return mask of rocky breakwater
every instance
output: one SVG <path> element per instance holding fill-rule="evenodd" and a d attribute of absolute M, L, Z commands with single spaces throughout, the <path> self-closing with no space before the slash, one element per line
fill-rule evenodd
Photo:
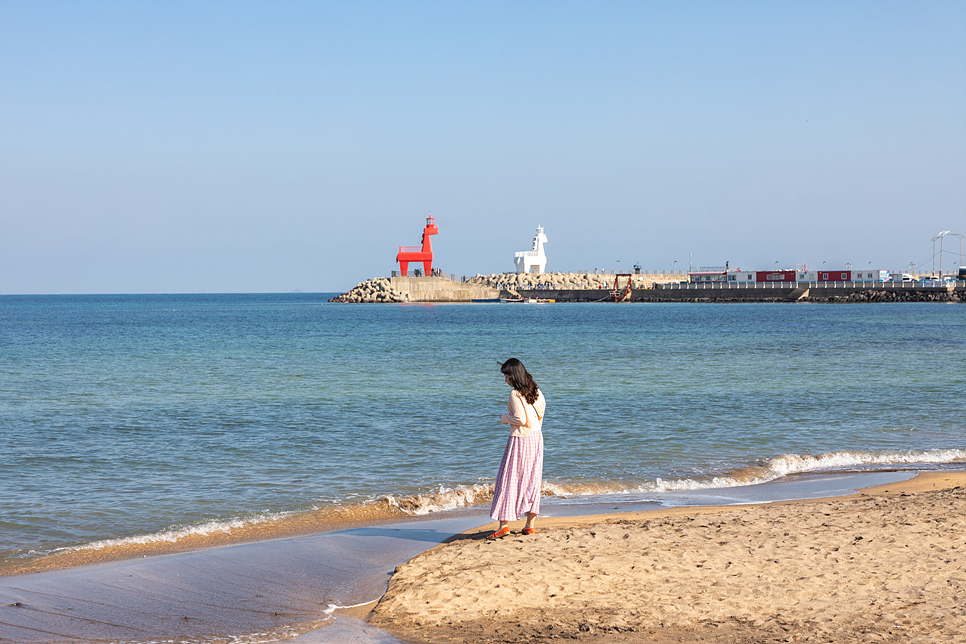
<path fill-rule="evenodd" d="M 477 275 L 467 280 L 469 283 L 514 293 L 517 289 L 528 290 L 587 290 L 613 287 L 615 275 L 579 273 L 549 273 L 531 274 L 501 273 L 502 274 Z"/>
<path fill-rule="evenodd" d="M 839 303 L 872 302 L 962 302 L 962 292 L 944 289 L 936 292 L 914 291 L 897 291 L 875 290 L 858 291 L 847 295 L 835 295 L 826 297 L 818 296 L 803 297 L 800 301 Z"/>
<path fill-rule="evenodd" d="M 329 300 L 330 302 L 347 303 L 397 303 L 410 301 L 410 294 L 394 289 L 389 278 L 377 277 L 358 284 L 348 292 L 337 296 Z"/>

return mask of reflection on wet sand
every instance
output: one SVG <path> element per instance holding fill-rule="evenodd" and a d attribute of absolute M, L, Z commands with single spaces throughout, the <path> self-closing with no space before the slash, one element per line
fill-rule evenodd
<path fill-rule="evenodd" d="M 329 621 L 330 605 L 347 606 L 373 601 L 383 593 L 394 567 L 454 534 L 485 522 L 486 517 L 477 517 L 364 528 L 305 537 L 232 546 L 203 551 L 0 578 L 0 620 L 4 640 L 20 642 L 83 641 L 102 639 L 121 641 L 144 641 L 162 637 L 212 642 L 214 633 L 248 638 L 244 641 L 275 641 L 317 628 Z"/>

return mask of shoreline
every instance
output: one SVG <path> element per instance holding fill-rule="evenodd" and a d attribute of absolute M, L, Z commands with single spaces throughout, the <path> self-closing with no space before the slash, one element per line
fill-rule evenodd
<path fill-rule="evenodd" d="M 152 557 L 175 555 L 275 540 L 308 537 L 362 528 L 448 519 L 483 513 L 491 497 L 491 490 L 484 493 L 476 491 L 477 503 L 461 504 L 436 512 L 419 514 L 403 510 L 422 494 L 392 503 L 382 500 L 295 513 L 277 518 L 236 523 L 230 522 L 189 527 L 182 532 L 163 532 L 95 541 L 28 557 L 0 561 L 0 579 L 11 576 L 72 569 L 84 566 L 123 562 Z M 802 480 L 823 475 L 819 472 L 802 472 L 767 481 L 728 486 L 674 490 L 663 493 L 665 502 L 672 495 L 703 496 L 709 495 L 728 499 L 712 506 L 754 502 L 758 500 L 752 490 L 761 491 L 762 500 L 773 501 L 777 498 L 811 498 Z M 634 500 L 609 498 L 608 491 L 559 493 L 545 490 L 545 516 L 577 516 L 598 514 L 593 508 L 617 505 L 627 508 L 640 507 L 649 510 L 661 501 L 644 498 Z M 827 472 L 834 479 L 875 475 L 875 471 L 863 472 Z M 785 497 L 774 491 L 783 486 L 789 486 Z M 591 502 L 567 503 L 567 500 L 592 498 Z M 684 507 L 695 504 L 683 498 Z M 901 472 L 907 470 L 882 470 L 882 472 Z M 907 471 L 911 478 L 915 471 Z M 621 512 L 635 512 L 631 508 Z"/>
<path fill-rule="evenodd" d="M 382 525 L 311 536 L 283 539 L 0 578 L 0 622 L 5 624 L 5 638 L 17 642 L 67 642 L 109 639 L 121 642 L 165 638 L 231 637 L 268 632 L 304 636 L 306 644 L 349 633 L 360 643 L 393 642 L 386 633 L 396 633 L 410 642 L 447 642 L 445 637 L 406 636 L 404 620 L 377 621 L 371 618 L 375 608 L 392 596 L 385 583 L 397 584 L 403 572 L 438 550 L 476 546 L 494 552 L 493 548 L 527 548 L 554 534 L 563 535 L 637 521 L 682 521 L 685 529 L 695 520 L 706 521 L 711 517 L 744 516 L 758 508 L 813 507 L 817 503 L 848 502 L 841 499 L 881 498 L 864 492 L 827 498 L 724 506 L 691 505 L 629 512 L 543 518 L 538 524 L 538 533 L 526 541 L 516 536 L 492 543 L 482 539 L 493 525 L 483 513 L 455 518 Z M 966 479 L 965 472 L 944 470 L 892 480 L 880 492 L 890 498 L 912 490 L 910 479 L 930 490 Z M 828 491 L 861 489 L 858 481 L 845 479 L 845 487 L 819 482 Z M 470 583 L 479 586 L 491 570 L 478 567 Z M 788 495 L 790 488 L 772 490 L 772 495 Z M 487 634 L 477 640 L 493 641 Z M 553 618 L 556 609 L 544 611 Z"/>
<path fill-rule="evenodd" d="M 966 486 L 966 470 L 918 472 L 906 480 L 860 488 L 857 492 L 847 495 L 782 500 L 718 505 L 685 505 L 632 511 L 557 517 L 550 517 L 539 519 L 540 525 L 546 529 L 559 529 L 585 525 L 590 525 L 618 520 L 642 520 L 692 516 L 698 514 L 718 514 L 768 506 L 794 505 L 840 501 L 876 495 L 892 495 L 911 494 L 944 489 L 948 486 Z M 456 540 L 465 535 L 473 534 L 472 530 L 450 538 L 445 543 Z M 511 523 L 511 529 L 524 525 L 524 520 Z M 499 524 L 492 521 L 481 529 L 491 528 Z"/>
<path fill-rule="evenodd" d="M 292 515 L 291 520 L 256 522 L 238 527 L 200 530 L 187 536 L 167 538 L 162 534 L 105 540 L 110 546 L 98 547 L 99 541 L 58 550 L 22 560 L 12 559 L 0 562 L 0 580 L 12 576 L 70 570 L 86 566 L 120 563 L 145 558 L 179 555 L 244 545 L 265 543 L 272 541 L 329 534 L 349 530 L 378 526 L 431 520 L 435 517 L 417 516 L 384 512 L 372 518 L 332 519 L 333 515 L 338 515 L 341 508 Z M 131 543 L 121 543 L 129 538 Z"/>
<path fill-rule="evenodd" d="M 709 640 L 734 642 L 835 641 L 950 641 L 951 634 L 966 634 L 966 574 L 963 570 L 966 551 L 966 471 L 947 471 L 920 473 L 910 480 L 867 488 L 848 496 L 732 506 L 683 507 L 541 520 L 533 537 L 522 537 L 515 522 L 511 536 L 493 543 L 482 539 L 495 523 L 455 536 L 397 568 L 386 593 L 366 617 L 368 623 L 412 644 L 495 641 L 526 642 L 557 638 L 604 643 L 640 642 L 669 643 Z"/>

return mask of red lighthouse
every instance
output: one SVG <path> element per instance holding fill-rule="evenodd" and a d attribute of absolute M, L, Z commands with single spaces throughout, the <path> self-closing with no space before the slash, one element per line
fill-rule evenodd
<path fill-rule="evenodd" d="M 433 255 L 431 244 L 430 236 L 440 233 L 431 214 L 426 221 L 427 222 L 422 234 L 422 246 L 400 246 L 396 259 L 400 266 L 402 276 L 408 276 L 408 268 L 409 262 L 422 262 L 425 275 L 431 275 Z"/>

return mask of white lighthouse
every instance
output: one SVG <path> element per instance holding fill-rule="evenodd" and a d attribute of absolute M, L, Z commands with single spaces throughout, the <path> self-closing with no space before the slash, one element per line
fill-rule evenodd
<path fill-rule="evenodd" d="M 542 227 L 538 226 L 533 240 L 531 250 L 527 251 L 516 252 L 514 258 L 514 262 L 517 274 L 526 273 L 541 273 L 545 272 L 546 264 L 547 260 L 544 249 L 544 244 L 548 242 L 547 238 Z"/>

